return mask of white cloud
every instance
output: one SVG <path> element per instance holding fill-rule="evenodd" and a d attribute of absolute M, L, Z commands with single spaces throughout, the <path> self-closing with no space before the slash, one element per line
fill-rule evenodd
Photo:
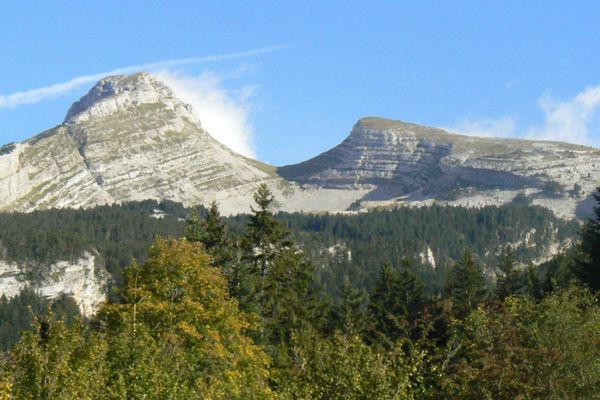
<path fill-rule="evenodd" d="M 540 124 L 527 127 L 518 127 L 513 116 L 507 116 L 497 119 L 491 118 L 475 119 L 471 118 L 463 119 L 447 130 L 473 136 L 513 137 L 543 140 L 561 141 L 596 146 L 600 145 L 600 85 L 589 87 L 568 100 L 559 101 L 547 94 L 543 94 L 538 101 L 540 108 L 544 115 L 544 121 Z"/>
<path fill-rule="evenodd" d="M 250 121 L 251 104 L 252 96 L 257 88 L 255 85 L 248 85 L 236 90 L 228 90 L 223 86 L 223 81 L 237 78 L 247 68 L 243 65 L 240 69 L 227 73 L 205 72 L 195 77 L 163 70 L 155 73 L 158 79 L 170 87 L 178 98 L 191 105 L 206 130 L 216 139 L 233 150 L 243 155 L 255 158 L 255 153 L 252 144 L 254 134 Z"/>
<path fill-rule="evenodd" d="M 545 121 L 543 126 L 539 127 L 531 127 L 525 133 L 526 137 L 549 140 L 555 140 L 592 145 L 600 142 L 600 132 L 594 130 L 599 128 L 598 120 L 600 117 L 600 85 L 593 87 L 589 87 L 569 100 L 565 101 L 558 101 L 547 94 L 542 95 L 539 101 L 539 104 L 545 115 Z"/>
<path fill-rule="evenodd" d="M 497 119 L 490 118 L 480 119 L 474 119 L 468 118 L 461 121 L 453 127 L 446 130 L 471 136 L 488 137 L 509 137 L 515 135 L 516 125 L 514 118 L 508 116 Z"/>
<path fill-rule="evenodd" d="M 128 74 L 143 71 L 152 71 L 177 66 L 198 64 L 249 57 L 283 50 L 292 46 L 274 46 L 255 49 L 247 51 L 201 57 L 190 58 L 171 60 L 125 67 L 94 74 L 81 76 L 73 78 L 68 81 L 39 88 L 15 92 L 10 94 L 0 94 L 0 108 L 7 108 L 16 107 L 21 105 L 32 104 L 62 96 L 77 88 L 87 84 L 93 83 L 109 75 L 124 74 Z"/>

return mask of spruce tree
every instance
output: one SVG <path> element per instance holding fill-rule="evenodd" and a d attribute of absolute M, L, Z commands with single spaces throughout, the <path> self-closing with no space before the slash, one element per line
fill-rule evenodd
<path fill-rule="evenodd" d="M 516 293 L 517 293 L 520 288 L 520 283 L 519 274 L 516 268 L 516 261 L 512 249 L 508 246 L 504 248 L 498 268 L 501 273 L 497 281 L 496 288 L 496 295 L 499 299 L 503 299 Z"/>
<path fill-rule="evenodd" d="M 387 263 L 382 267 L 374 290 L 370 297 L 368 307 L 370 320 L 368 336 L 371 342 L 376 342 L 384 340 L 391 336 L 399 336 L 399 324 L 394 315 L 396 312 L 394 295 L 395 285 L 392 267 Z"/>
<path fill-rule="evenodd" d="M 186 224 L 185 231 L 184 235 L 187 240 L 191 242 L 202 242 L 203 234 L 203 220 L 200 213 L 199 209 L 192 209 L 190 216 L 186 220 Z"/>
<path fill-rule="evenodd" d="M 186 221 L 187 223 L 185 234 L 186 239 L 191 242 L 201 242 L 209 253 L 224 246 L 226 242 L 226 236 L 225 227 L 221 218 L 217 203 L 214 201 L 211 202 L 205 218 L 203 220 L 198 210 L 193 210 L 190 218 Z"/>
<path fill-rule="evenodd" d="M 271 192 L 266 184 L 260 184 L 254 196 L 256 207 L 251 207 L 252 213 L 248 218 L 245 233 L 241 243 L 242 251 L 242 257 L 239 263 L 235 264 L 233 273 L 236 277 L 236 287 L 235 291 L 239 297 L 241 305 L 243 309 L 261 314 L 261 308 L 265 295 L 264 287 L 266 276 L 277 255 L 285 249 L 291 247 L 292 243 L 289 239 L 289 231 L 278 221 L 274 217 L 271 207 L 274 200 Z"/>
<path fill-rule="evenodd" d="M 526 284 L 527 294 L 532 297 L 540 300 L 543 296 L 543 291 L 542 284 L 538 276 L 537 268 L 530 264 L 526 270 Z"/>
<path fill-rule="evenodd" d="M 369 308 L 370 323 L 368 336 L 371 342 L 381 342 L 385 344 L 390 344 L 399 338 L 409 336 L 414 323 L 422 309 L 423 302 L 422 285 L 406 263 L 400 272 L 394 272 L 389 264 L 384 264 L 374 291 L 370 298 Z"/>
<path fill-rule="evenodd" d="M 252 212 L 248 220 L 246 227 L 246 233 L 244 239 L 244 246 L 246 250 L 248 259 L 255 269 L 257 274 L 262 278 L 266 274 L 269 264 L 282 249 L 290 248 L 293 244 L 290 238 L 290 233 L 283 224 L 275 219 L 271 208 L 274 202 L 274 198 L 270 190 L 266 184 L 260 184 L 254 196 L 254 200 L 257 206 L 251 208 Z"/>
<path fill-rule="evenodd" d="M 236 289 L 243 309 L 255 312 L 261 317 L 263 329 L 258 338 L 264 344 L 269 344 L 272 349 L 289 341 L 292 332 L 304 331 L 319 326 L 323 311 L 314 267 L 291 237 L 288 229 L 280 222 L 276 220 L 271 209 L 274 199 L 267 185 L 261 184 L 254 196 L 256 204 L 247 222 L 243 243 L 244 256 L 234 272 L 238 285 Z M 275 349 L 271 354 L 278 359 Z"/>
<path fill-rule="evenodd" d="M 476 262 L 472 253 L 467 250 L 461 260 L 454 264 L 451 270 L 447 281 L 445 290 L 446 296 L 452 300 L 455 313 L 459 318 L 463 318 L 481 302 L 485 299 L 487 291 L 482 268 Z"/>
<path fill-rule="evenodd" d="M 398 283 L 400 299 L 404 305 L 406 318 L 412 323 L 413 323 L 420 317 L 424 304 L 423 284 L 412 270 L 409 262 L 406 259 L 402 261 L 402 267 L 398 274 Z"/>
<path fill-rule="evenodd" d="M 600 290 L 600 186 L 594 196 L 598 204 L 594 209 L 595 217 L 587 221 L 582 230 L 582 239 L 580 247 L 581 252 L 581 256 L 576 268 L 576 273 L 583 284 L 584 284 L 594 291 Z"/>
<path fill-rule="evenodd" d="M 193 210 L 190 218 L 187 219 L 187 225 L 185 231 L 185 237 L 188 241 L 202 243 L 206 251 L 212 256 L 211 265 L 213 266 L 220 267 L 231 282 L 232 279 L 234 256 L 235 251 L 228 236 L 218 208 L 217 202 L 211 202 L 204 218 L 202 218 L 198 210 Z"/>
<path fill-rule="evenodd" d="M 213 249 L 223 247 L 226 241 L 225 229 L 216 201 L 210 202 L 210 204 L 205 221 L 204 220 L 203 228 L 204 234 L 201 240 L 207 250 L 212 251 Z"/>
<path fill-rule="evenodd" d="M 347 335 L 357 334 L 362 336 L 367 326 L 367 318 L 368 320 L 367 305 L 368 297 L 365 291 L 354 287 L 349 280 L 348 276 L 344 276 L 340 296 L 340 300 L 334 309 L 332 315 L 332 322 L 333 328 Z"/>
<path fill-rule="evenodd" d="M 314 267 L 298 248 L 285 249 L 274 258 L 264 278 L 263 292 L 260 298 L 260 307 L 265 339 L 269 342 L 276 345 L 281 344 L 285 345 L 289 343 L 292 332 L 303 332 L 320 326 L 324 310 L 320 297 L 319 288 L 316 284 Z"/>

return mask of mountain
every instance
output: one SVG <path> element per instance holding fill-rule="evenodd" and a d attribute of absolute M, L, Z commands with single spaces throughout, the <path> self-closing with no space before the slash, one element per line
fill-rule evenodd
<path fill-rule="evenodd" d="M 101 80 L 82 98 L 71 107 L 63 124 L 15 146 L 0 158 L 0 208 L 27 211 L 40 208 L 59 207 L 82 207 L 141 199 L 166 198 L 186 203 L 203 201 L 202 193 L 213 192 L 269 178 L 268 167 L 234 153 L 207 134 L 189 106 L 178 100 L 170 89 L 149 74 L 142 73 L 130 76 L 114 76 Z"/>
<path fill-rule="evenodd" d="M 589 147 L 556 142 L 490 138 L 482 138 L 452 134 L 440 129 L 378 118 L 362 118 L 354 127 L 351 133 L 340 145 L 308 161 L 279 168 L 278 174 L 293 182 L 326 188 L 352 190 L 356 188 L 370 188 L 369 192 L 361 201 L 363 207 L 381 204 L 427 204 L 433 201 L 454 205 L 478 206 L 501 204 L 513 200 L 517 194 L 525 195 L 534 203 L 551 209 L 558 215 L 572 217 L 585 206 L 584 198 L 589 197 L 600 182 L 600 150 Z"/>
<path fill-rule="evenodd" d="M 277 168 L 239 155 L 220 143 L 204 130 L 199 119 L 190 106 L 178 99 L 170 88 L 148 73 L 113 76 L 99 81 L 85 96 L 71 106 L 62 124 L 21 143 L 13 143 L 0 147 L 0 211 L 29 211 L 48 208 L 83 207 L 148 199 L 177 201 L 187 206 L 217 201 L 226 215 L 249 211 L 257 183 L 268 183 L 284 211 L 321 211 L 336 212 L 369 208 L 376 206 L 443 204 L 477 206 L 506 203 L 517 197 L 550 208 L 559 216 L 572 217 L 585 209 L 590 194 L 600 181 L 600 150 L 562 143 L 505 139 L 477 138 L 452 134 L 439 129 L 377 118 L 364 118 L 357 123 L 346 140 L 331 150 L 303 163 Z"/>

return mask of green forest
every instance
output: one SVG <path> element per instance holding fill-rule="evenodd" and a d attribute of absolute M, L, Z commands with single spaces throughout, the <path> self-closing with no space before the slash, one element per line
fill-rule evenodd
<path fill-rule="evenodd" d="M 522 264 L 542 258 L 552 243 L 569 243 L 577 240 L 580 225 L 575 221 L 567 221 L 557 218 L 548 209 L 520 204 L 510 204 L 499 207 L 490 206 L 477 209 L 439 206 L 372 211 L 356 215 L 277 213 L 274 217 L 289 229 L 304 252 L 318 268 L 319 279 L 332 295 L 338 296 L 337 285 L 346 275 L 356 287 L 372 290 L 379 270 L 385 262 L 396 268 L 408 259 L 414 270 L 426 284 L 429 291 L 439 293 L 443 288 L 449 266 L 462 257 L 464 250 L 469 249 L 490 272 L 495 270 L 505 244 L 513 244 L 513 256 Z M 134 259 L 144 261 L 147 256 L 147 249 L 156 237 L 175 238 L 182 236 L 188 219 L 194 212 L 203 218 L 208 213 L 205 208 L 185 209 L 180 203 L 145 201 L 82 210 L 64 209 L 43 210 L 30 213 L 0 213 L 0 260 L 33 265 L 34 275 L 42 274 L 45 267 L 60 260 L 76 260 L 85 251 L 99 253 L 116 286 L 121 286 L 123 269 Z M 223 219 L 232 241 L 240 241 L 244 234 L 247 216 L 240 215 Z M 436 268 L 431 268 L 421 257 L 428 247 L 435 256 Z"/>
<path fill-rule="evenodd" d="M 259 186 L 251 215 L 223 219 L 214 203 L 207 209 L 186 210 L 178 204 L 147 202 L 88 210 L 43 211 L 30 214 L 4 214 L 0 218 L 3 259 L 19 262 L 37 261 L 40 266 L 67 257 L 76 258 L 84 250 L 97 249 L 114 277 L 111 297 L 90 321 L 77 317 L 71 298 L 48 304 L 27 292 L 0 303 L 2 328 L 10 318 L 32 327 L 0 359 L 0 399 L 474 399 L 600 399 L 600 308 L 597 295 L 600 288 L 600 192 L 594 218 L 581 225 L 562 221 L 543 209 L 516 204 L 472 210 L 440 207 L 376 211 L 356 216 L 273 214 L 273 197 L 266 186 Z M 571 239 L 574 245 L 537 268 L 528 262 L 540 258 L 550 238 L 560 242 Z M 436 255 L 436 268 L 424 265 L 419 255 L 427 245 Z M 529 246 L 514 246 L 527 236 Z"/>

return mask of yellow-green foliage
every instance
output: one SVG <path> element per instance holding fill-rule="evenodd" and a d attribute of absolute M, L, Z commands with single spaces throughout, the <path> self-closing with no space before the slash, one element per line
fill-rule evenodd
<path fill-rule="evenodd" d="M 98 315 L 104 330 L 117 334 L 111 345 L 111 351 L 121 353 L 114 356 L 129 370 L 132 357 L 145 376 L 127 373 L 118 378 L 121 393 L 128 398 L 136 397 L 153 398 L 169 398 L 175 390 L 179 399 L 188 396 L 199 396 L 204 399 L 271 398 L 267 383 L 269 357 L 243 333 L 252 323 L 250 316 L 239 311 L 237 303 L 228 296 L 227 283 L 219 271 L 209 266 L 210 260 L 199 244 L 191 244 L 185 240 L 173 241 L 160 240 L 150 249 L 150 259 L 142 265 L 132 265 L 127 272 L 128 283 L 124 294 L 125 304 L 107 305 Z M 156 370 L 150 370 L 147 364 L 160 359 Z M 155 392 L 156 397 L 149 396 L 149 391 Z M 131 387 L 133 378 L 136 387 Z"/>
<path fill-rule="evenodd" d="M 109 375 L 106 366 L 107 342 L 103 340 L 101 335 L 87 331 L 83 324 L 78 323 L 71 327 L 67 327 L 64 322 L 50 318 L 45 321 L 38 321 L 35 331 L 26 333 L 12 353 L 13 396 L 18 399 L 102 399 Z"/>
<path fill-rule="evenodd" d="M 330 340 L 302 340 L 296 339 L 291 352 L 291 366 L 280 377 L 283 398 L 302 400 L 341 400 L 410 399 L 419 398 L 423 388 L 423 379 L 422 372 L 424 353 L 417 351 L 409 354 L 399 342 L 393 348 L 379 351 L 365 344 L 359 336 L 337 334 Z"/>
<path fill-rule="evenodd" d="M 11 390 L 16 398 L 31 399 L 267 399 L 275 397 L 267 385 L 269 357 L 243 333 L 252 325 L 252 317 L 240 311 L 236 302 L 228 296 L 226 282 L 218 270 L 209 266 L 209 258 L 200 246 L 186 241 L 159 241 L 151 249 L 150 259 L 142 265 L 133 264 L 127 271 L 128 282 L 121 304 L 107 304 L 100 311 L 90 329 L 81 323 L 71 327 L 51 318 L 40 323 L 37 331 L 27 334 L 15 349 L 8 364 L 11 373 L 0 381 L 0 396 Z"/>

